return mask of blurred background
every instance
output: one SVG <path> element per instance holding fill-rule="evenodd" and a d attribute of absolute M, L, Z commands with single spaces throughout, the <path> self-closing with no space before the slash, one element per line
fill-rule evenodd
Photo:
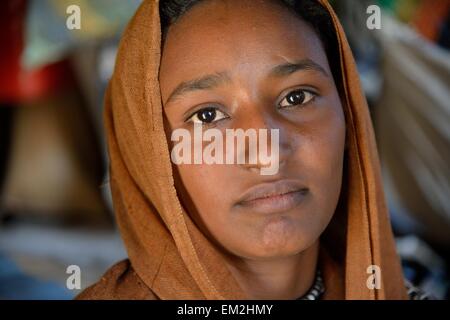
<path fill-rule="evenodd" d="M 114 221 L 107 172 L 107 158 L 102 119 L 102 103 L 105 87 L 113 69 L 117 45 L 124 27 L 140 4 L 140 0 L 8 0 L 0 2 L 0 71 L 0 299 L 71 299 L 83 289 L 97 280 L 114 263 L 127 256 Z M 448 299 L 450 276 L 450 0 L 333 0 L 332 4 L 343 24 L 354 52 L 374 123 L 382 165 L 384 184 L 398 249 L 406 277 L 417 286 L 441 299 Z M 81 289 L 68 289 L 66 281 L 70 275 L 66 270 L 72 264 L 81 268 Z M 368 29 L 367 20 L 374 12 L 366 9 L 374 4 L 381 8 L 381 29 Z M 81 29 L 72 29 L 67 23 L 74 11 L 67 10 L 72 4 L 80 7 Z"/>

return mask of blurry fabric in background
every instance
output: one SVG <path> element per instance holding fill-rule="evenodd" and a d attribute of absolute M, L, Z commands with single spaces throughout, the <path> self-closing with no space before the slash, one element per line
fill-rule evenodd
<path fill-rule="evenodd" d="M 449 280 L 450 214 L 450 70 L 449 33 L 450 1 L 444 0 L 391 0 L 369 1 L 340 0 L 334 3 L 354 51 L 363 84 L 371 109 L 383 171 L 383 179 L 394 231 L 398 238 L 398 250 L 403 262 L 406 276 L 414 283 L 433 293 L 440 298 L 448 297 Z M 361 15 L 369 6 L 377 3 L 382 8 L 381 29 L 372 30 L 363 27 L 368 15 Z"/>
<path fill-rule="evenodd" d="M 30 0 L 28 12 L 25 38 L 26 44 L 22 58 L 22 64 L 27 68 L 33 68 L 61 60 L 70 53 L 76 47 L 87 45 L 107 39 L 116 38 L 140 3 L 140 0 L 59 0 Z M 79 6 L 82 16 L 80 29 L 69 29 L 65 27 L 68 15 L 67 10 L 71 6 Z"/>
<path fill-rule="evenodd" d="M 390 205 L 392 221 L 400 234 L 415 234 L 432 244 L 440 251 L 446 252 L 450 246 L 450 111 L 450 53 L 442 48 L 432 45 L 398 23 L 386 17 L 380 38 L 383 47 L 382 62 L 382 72 L 384 81 L 382 93 L 374 108 L 374 119 L 381 160 L 383 164 L 383 176 L 387 198 Z M 444 291 L 440 288 L 445 282 L 437 276 L 442 272 L 434 259 L 426 260 L 417 250 L 416 260 L 431 270 L 436 269 L 430 276 L 435 280 L 434 291 Z"/>
<path fill-rule="evenodd" d="M 376 123 L 380 154 L 384 165 L 384 176 L 390 203 L 399 209 L 398 215 L 406 210 L 418 221 L 414 226 L 403 225 L 405 230 L 414 231 L 429 241 L 442 246 L 450 246 L 450 163 L 450 52 L 432 45 L 393 20 L 386 19 L 380 38 L 384 48 L 382 56 L 383 92 L 374 109 L 374 122 Z"/>
<path fill-rule="evenodd" d="M 102 108 L 103 94 L 113 69 L 117 45 L 123 29 L 142 0 L 15 0 L 0 2 L 0 37 L 7 45 L 2 47 L 0 63 L 0 262 L 0 299 L 70 299 L 80 291 L 66 289 L 67 267 L 74 264 L 82 269 L 82 289 L 92 283 L 113 263 L 126 255 L 120 238 L 113 224 L 110 194 L 106 169 L 108 165 L 103 134 Z M 449 297 L 450 238 L 450 172 L 449 168 L 450 112 L 450 0 L 331 0 L 349 38 L 372 113 L 383 170 L 384 183 L 399 253 L 402 258 L 405 275 L 412 282 L 442 299 Z M 77 5 L 81 13 L 81 29 L 70 30 L 66 27 L 67 7 Z M 369 5 L 378 5 L 381 9 L 381 29 L 370 30 L 366 25 Z"/>
<path fill-rule="evenodd" d="M 1 157 L 0 250 L 3 254 L 0 261 L 0 299 L 72 298 L 79 290 L 69 291 L 66 287 L 66 268 L 73 263 L 82 269 L 82 289 L 97 279 L 110 264 L 126 256 L 120 238 L 112 224 L 112 217 L 107 184 L 105 151 L 102 135 L 102 103 L 103 91 L 114 64 L 114 54 L 120 32 L 141 1 L 32 1 L 18 0 L 1 3 L 2 40 L 9 44 L 1 54 L 0 112 L 2 117 L 2 152 Z M 78 5 L 81 10 L 83 27 L 79 30 L 69 30 L 66 25 L 68 5 Z"/>

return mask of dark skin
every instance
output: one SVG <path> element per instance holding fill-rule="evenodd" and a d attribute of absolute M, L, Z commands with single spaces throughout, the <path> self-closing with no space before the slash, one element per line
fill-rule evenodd
<path fill-rule="evenodd" d="M 343 110 L 322 43 L 312 28 L 287 9 L 275 2 L 260 0 L 209 0 L 196 5 L 170 27 L 163 49 L 159 80 L 168 133 L 180 127 L 193 131 L 193 123 L 206 119 L 205 128 L 230 129 L 279 129 L 279 172 L 275 175 L 264 176 L 259 173 L 260 164 L 185 164 L 174 166 L 178 191 L 184 206 L 200 228 L 224 252 L 228 268 L 251 299 L 295 299 L 303 295 L 313 283 L 318 258 L 319 238 L 334 214 L 340 194 L 345 144 L 345 122 Z M 242 196 L 252 187 L 288 180 L 303 186 L 302 193 L 275 196 L 268 200 L 272 204 L 277 201 L 295 200 L 287 210 L 260 213 L 250 205 L 241 205 Z M 172 93 L 180 84 L 212 74 L 226 75 L 199 87 L 191 88 L 171 97 Z M 205 113 L 205 108 L 213 108 L 215 113 Z"/>

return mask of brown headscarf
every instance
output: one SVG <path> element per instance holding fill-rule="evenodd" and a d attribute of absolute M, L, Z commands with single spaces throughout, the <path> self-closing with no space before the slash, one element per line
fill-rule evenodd
<path fill-rule="evenodd" d="M 161 49 L 161 33 L 158 0 L 144 1 L 129 24 L 121 41 L 114 72 L 105 96 L 105 117 L 110 159 L 110 180 L 117 221 L 130 258 L 119 263 L 110 269 L 100 281 L 83 292 L 78 299 L 248 299 L 226 266 L 221 254 L 197 227 L 180 203 L 175 187 L 167 141 L 163 125 L 163 114 L 158 77 Z M 341 198 L 332 221 L 321 240 L 321 251 L 319 261 L 324 277 L 326 291 L 324 299 L 403 299 L 407 297 L 400 264 L 396 252 L 382 187 L 379 163 L 369 111 L 361 87 L 354 60 L 343 30 L 334 12 L 325 0 L 320 0 L 332 16 L 338 39 L 341 61 L 342 79 L 345 95 L 343 102 L 348 134 L 348 146 Z M 377 265 L 381 270 L 381 289 L 369 289 L 367 285 L 367 267 Z"/>

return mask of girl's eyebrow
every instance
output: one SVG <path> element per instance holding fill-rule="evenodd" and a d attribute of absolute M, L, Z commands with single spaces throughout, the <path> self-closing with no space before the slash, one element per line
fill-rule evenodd
<path fill-rule="evenodd" d="M 197 90 L 210 90 L 223 84 L 232 82 L 228 72 L 217 72 L 215 73 L 206 75 L 196 79 L 182 82 L 172 91 L 165 103 L 166 104 L 169 102 L 178 98 L 185 93 Z M 325 69 L 311 59 L 301 59 L 294 63 L 289 62 L 278 65 L 272 68 L 268 75 L 271 77 L 283 77 L 302 70 L 314 70 L 319 72 L 328 77 L 329 76 Z"/>
<path fill-rule="evenodd" d="M 292 63 L 290 62 L 282 64 L 276 66 L 270 71 L 269 76 L 275 77 L 279 77 L 286 76 L 301 70 L 311 70 L 318 71 L 327 77 L 329 77 L 328 73 L 326 72 L 324 68 L 317 63 L 310 59 L 302 59 Z"/>
<path fill-rule="evenodd" d="M 166 102 L 166 105 L 170 101 L 175 99 L 187 92 L 199 90 L 211 89 L 218 86 L 222 84 L 232 82 L 227 72 L 218 72 L 213 74 L 209 74 L 196 79 L 182 82 L 173 90 Z"/>

